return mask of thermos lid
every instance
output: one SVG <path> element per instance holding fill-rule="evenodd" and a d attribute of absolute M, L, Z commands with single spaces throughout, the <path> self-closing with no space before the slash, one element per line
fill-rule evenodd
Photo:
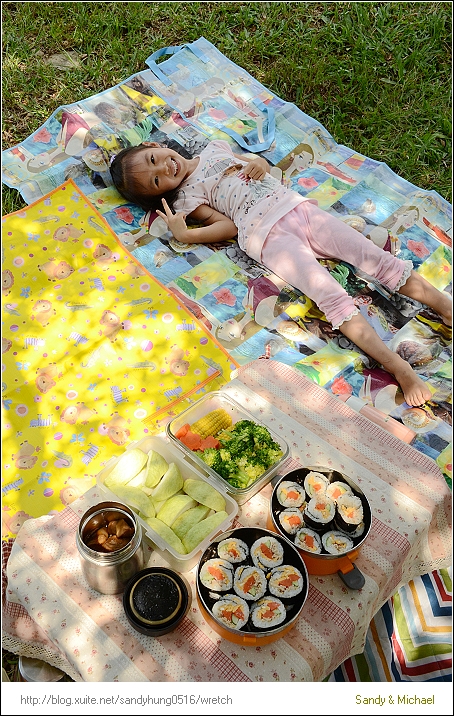
<path fill-rule="evenodd" d="M 123 605 L 127 619 L 134 628 L 141 633 L 150 636 L 161 636 L 174 630 L 185 616 L 189 608 L 191 601 L 190 589 L 185 579 L 175 571 L 165 567 L 152 567 L 142 570 L 132 577 L 126 586 L 123 597 Z"/>

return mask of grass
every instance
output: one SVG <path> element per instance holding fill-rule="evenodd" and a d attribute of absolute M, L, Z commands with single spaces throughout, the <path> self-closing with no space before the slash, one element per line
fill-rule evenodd
<path fill-rule="evenodd" d="M 144 69 L 147 56 L 160 47 L 190 42 L 203 35 L 222 52 L 283 99 L 290 101 L 323 124 L 338 142 L 389 165 L 399 175 L 423 189 L 434 189 L 451 202 L 451 5 L 447 2 L 190 2 L 123 2 L 110 5 L 107 13 L 105 2 L 64 3 L 6 2 L 2 4 L 3 39 L 3 148 L 14 146 L 35 131 L 59 106 L 89 97 Z M 83 58 L 79 67 L 63 71 L 45 63 L 54 53 L 77 52 Z M 17 191 L 3 188 L 3 214 L 25 206 Z"/>
<path fill-rule="evenodd" d="M 423 189 L 434 190 L 451 202 L 451 4 L 447 2 L 125 2 L 114 3 L 94 2 L 2 2 L 3 43 L 3 150 L 16 145 L 41 126 L 58 107 L 83 99 L 111 87 L 144 68 L 146 57 L 161 47 L 191 42 L 202 36 L 283 99 L 293 103 L 324 125 L 338 143 L 344 144 L 365 155 L 388 164 L 396 173 Z M 79 52 L 81 66 L 62 71 L 46 63 L 46 59 L 57 53 Z M 3 187 L 3 215 L 22 208 L 25 204 L 17 192 Z M 3 664 L 10 678 L 17 680 L 17 656 L 3 652 Z"/>

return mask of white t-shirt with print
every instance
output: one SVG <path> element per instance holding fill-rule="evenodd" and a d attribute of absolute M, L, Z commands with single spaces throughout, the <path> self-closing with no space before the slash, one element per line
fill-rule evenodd
<path fill-rule="evenodd" d="M 241 161 L 234 156 L 229 144 L 221 140 L 216 140 L 209 143 L 201 152 L 197 168 L 180 186 L 180 191 L 173 205 L 174 210 L 190 214 L 199 206 L 205 204 L 225 215 L 234 222 L 238 230 L 238 245 L 252 258 L 260 262 L 262 247 L 269 232 L 276 222 L 296 206 L 306 200 L 296 192 L 285 187 L 276 179 L 267 173 L 262 181 L 252 180 L 241 172 L 249 160 Z"/>

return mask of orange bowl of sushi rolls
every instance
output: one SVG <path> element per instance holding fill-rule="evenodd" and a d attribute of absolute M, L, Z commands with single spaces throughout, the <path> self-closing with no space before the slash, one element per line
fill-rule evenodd
<path fill-rule="evenodd" d="M 371 511 L 369 501 L 363 492 L 353 480 L 344 474 L 331 468 L 317 466 L 296 469 L 277 480 L 270 501 L 270 508 L 267 525 L 270 530 L 282 536 L 298 549 L 307 568 L 309 574 L 324 575 L 338 573 L 346 585 L 353 589 L 360 589 L 365 583 L 364 577 L 354 563 L 361 547 L 368 535 L 371 527 Z"/>
<path fill-rule="evenodd" d="M 197 570 L 196 583 L 197 601 L 202 614 L 211 627 L 224 638 L 235 643 L 248 646 L 266 645 L 281 638 L 293 627 L 305 603 L 309 586 L 307 569 L 298 550 L 283 537 L 269 530 L 252 527 L 241 527 L 221 534 L 213 540 L 200 559 Z"/>

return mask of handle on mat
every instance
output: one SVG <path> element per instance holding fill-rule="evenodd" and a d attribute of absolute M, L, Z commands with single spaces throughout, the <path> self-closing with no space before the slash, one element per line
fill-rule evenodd
<path fill-rule="evenodd" d="M 266 105 L 257 98 L 252 101 L 260 111 L 267 115 L 268 122 L 267 131 L 267 138 L 263 137 L 263 140 L 255 143 L 250 143 L 247 138 L 248 138 L 249 134 L 242 135 L 227 127 L 220 123 L 217 125 L 221 131 L 229 135 L 244 149 L 249 152 L 258 152 L 267 150 L 271 145 L 275 137 L 275 115 L 273 107 Z"/>
<path fill-rule="evenodd" d="M 242 135 L 220 123 L 216 125 L 222 131 L 234 139 L 240 147 L 249 152 L 258 152 L 267 150 L 271 145 L 275 137 L 275 114 L 273 108 L 266 105 L 258 99 L 254 99 L 253 102 L 259 110 L 267 116 L 267 136 L 262 135 L 261 125 L 257 125 L 257 131 L 259 138 L 259 142 L 251 143 L 248 139 L 249 133 Z M 147 58 L 146 63 L 150 69 L 161 82 L 166 86 L 170 86 L 172 82 L 162 71 L 156 63 L 156 60 L 166 55 L 171 55 L 175 54 L 184 48 L 191 50 L 202 62 L 208 63 L 209 59 L 196 45 L 196 43 L 192 43 L 178 46 L 170 46 L 162 48 L 151 55 Z"/>
<path fill-rule="evenodd" d="M 146 63 L 151 70 L 160 81 L 167 86 L 171 85 L 172 81 L 163 73 L 156 63 L 156 60 L 165 55 L 172 55 L 186 47 L 192 51 L 202 62 L 206 63 L 210 60 L 202 51 L 195 46 L 195 42 L 190 44 L 188 44 L 177 46 L 169 46 L 159 49 L 147 58 Z"/>

